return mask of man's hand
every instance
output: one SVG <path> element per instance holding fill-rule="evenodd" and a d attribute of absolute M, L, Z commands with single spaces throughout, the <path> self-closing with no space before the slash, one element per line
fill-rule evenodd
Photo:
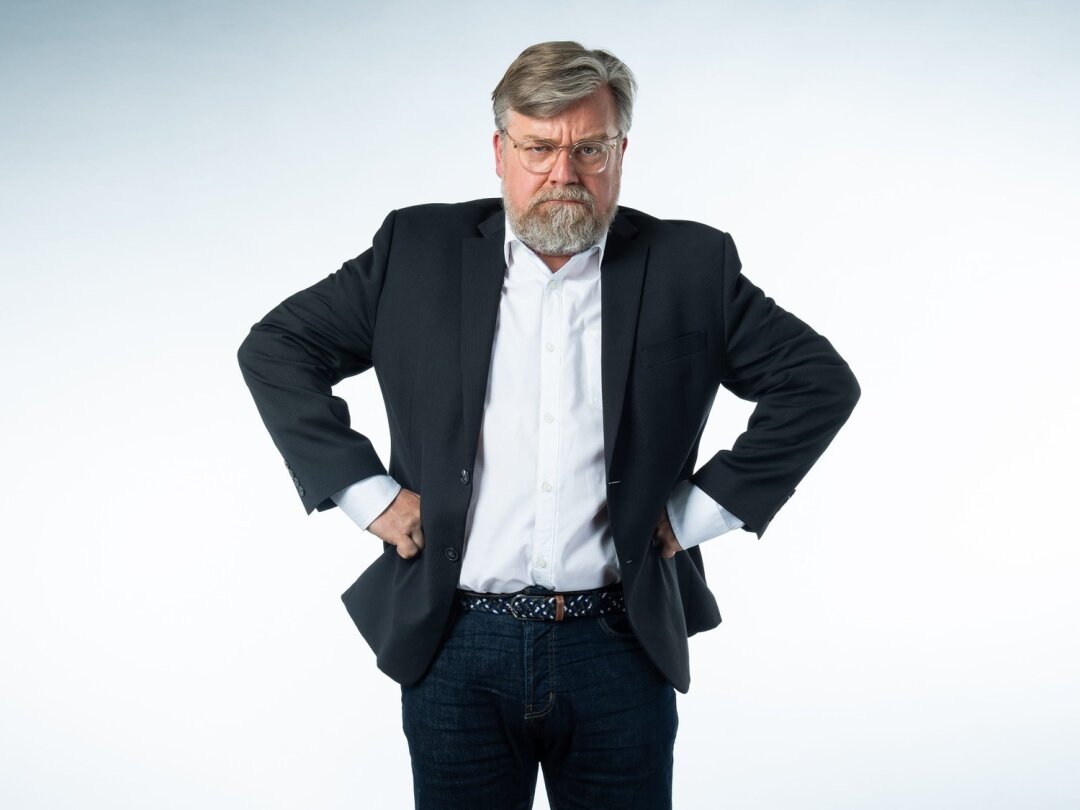
<path fill-rule="evenodd" d="M 388 507 L 368 526 L 368 530 L 386 542 L 395 546 L 400 557 L 408 559 L 418 555 L 424 546 L 424 538 L 420 516 L 420 495 L 403 487 Z"/>
<path fill-rule="evenodd" d="M 679 551 L 683 550 L 676 538 L 670 523 L 666 505 L 655 528 L 654 534 L 652 539 L 653 545 L 658 547 L 662 558 L 671 558 Z"/>

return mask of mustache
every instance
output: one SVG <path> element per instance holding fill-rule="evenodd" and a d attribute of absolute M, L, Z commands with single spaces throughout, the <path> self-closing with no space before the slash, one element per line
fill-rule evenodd
<path fill-rule="evenodd" d="M 552 201 L 567 201 L 583 203 L 591 210 L 595 207 L 595 200 L 592 194 L 582 186 L 567 186 L 559 188 L 542 189 L 531 198 L 529 206 L 531 210 L 543 202 Z"/>

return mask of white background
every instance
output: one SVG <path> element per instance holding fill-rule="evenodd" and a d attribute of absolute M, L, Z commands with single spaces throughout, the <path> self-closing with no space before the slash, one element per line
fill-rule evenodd
<path fill-rule="evenodd" d="M 1072 3 L 507 3 L 33 2 L 0 5 L 0 227 L 3 463 L 0 467 L 0 805 L 6 808 L 406 808 L 413 799 L 398 685 L 381 673 L 338 598 L 382 548 L 337 510 L 307 517 L 243 383 L 234 354 L 250 326 L 281 300 L 363 251 L 387 211 L 410 204 L 496 196 L 489 94 L 510 61 L 529 43 L 569 37 L 612 50 L 634 69 L 641 86 L 625 167 L 622 202 L 662 217 L 699 219 L 733 234 L 748 278 L 831 340 L 855 371 L 864 392 L 854 415 L 760 540 L 739 530 L 702 547 L 724 624 L 691 640 L 692 686 L 680 699 L 674 799 L 676 808 L 1067 808 L 1080 804 L 1077 469 L 1080 392 L 1076 352 L 1079 14 Z M 388 460 L 385 413 L 371 372 L 340 385 L 358 426 Z M 701 463 L 742 431 L 750 406 L 721 391 L 701 447 Z"/>

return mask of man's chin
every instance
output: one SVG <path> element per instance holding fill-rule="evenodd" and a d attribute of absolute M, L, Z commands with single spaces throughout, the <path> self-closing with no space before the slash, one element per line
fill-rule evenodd
<path fill-rule="evenodd" d="M 610 214 L 601 221 L 597 218 L 595 205 L 587 200 L 553 199 L 531 202 L 523 213 L 518 213 L 504 196 L 504 206 L 514 232 L 521 241 L 538 254 L 549 256 L 570 256 L 581 252 L 596 243 L 609 226 L 612 218 Z M 542 206 L 544 202 L 561 203 L 565 206 Z M 567 241 L 567 230 L 575 232 Z"/>

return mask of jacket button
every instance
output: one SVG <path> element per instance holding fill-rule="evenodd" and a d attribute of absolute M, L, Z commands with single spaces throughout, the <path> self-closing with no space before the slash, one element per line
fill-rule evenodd
<path fill-rule="evenodd" d="M 460 479 L 462 484 L 467 485 L 470 481 L 470 473 L 468 469 L 462 469 L 460 473 Z"/>
<path fill-rule="evenodd" d="M 457 561 L 459 556 L 457 550 L 453 547 L 449 546 L 445 548 L 445 555 L 448 560 L 452 562 Z"/>

